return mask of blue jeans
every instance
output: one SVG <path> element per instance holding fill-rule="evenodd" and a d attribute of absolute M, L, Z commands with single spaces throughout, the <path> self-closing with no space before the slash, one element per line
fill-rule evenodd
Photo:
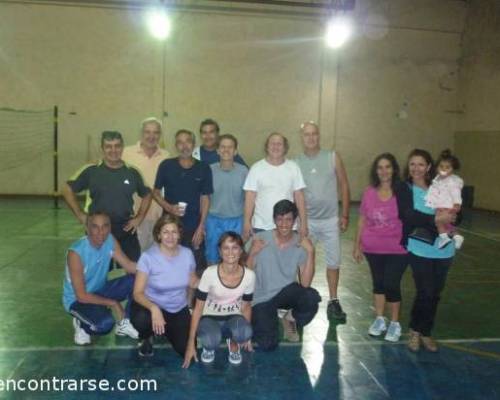
<path fill-rule="evenodd" d="M 83 303 L 76 301 L 70 307 L 70 314 L 80 321 L 80 325 L 89 335 L 104 335 L 108 333 L 113 329 L 115 322 L 111 310 L 107 307 L 102 305 Z M 127 299 L 127 305 L 125 311 L 127 318 L 130 314 L 130 308 L 135 276 L 127 274 L 127 275 L 108 281 L 101 289 L 93 293 L 100 296 L 122 302 Z"/>
<path fill-rule="evenodd" d="M 235 315 L 225 320 L 220 320 L 208 316 L 202 317 L 199 324 L 197 333 L 198 339 L 201 343 L 203 348 L 210 350 L 215 350 L 219 345 L 223 337 L 224 338 L 229 338 L 240 344 L 244 343 L 252 337 L 252 328 L 250 323 L 241 315 Z"/>
<path fill-rule="evenodd" d="M 205 241 L 206 250 L 205 252 L 208 265 L 216 264 L 220 259 L 217 245 L 219 239 L 222 234 L 228 231 L 233 231 L 241 235 L 243 224 L 243 217 L 225 218 L 218 217 L 210 214 L 207 217 L 205 225 L 206 236 Z"/>

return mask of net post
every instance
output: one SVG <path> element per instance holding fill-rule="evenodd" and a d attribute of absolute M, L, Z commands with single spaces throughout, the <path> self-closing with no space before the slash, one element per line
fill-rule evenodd
<path fill-rule="evenodd" d="M 54 209 L 59 209 L 58 182 L 58 106 L 56 105 L 54 106 L 53 115 L 54 130 L 53 135 L 53 154 L 54 174 L 53 191 Z"/>

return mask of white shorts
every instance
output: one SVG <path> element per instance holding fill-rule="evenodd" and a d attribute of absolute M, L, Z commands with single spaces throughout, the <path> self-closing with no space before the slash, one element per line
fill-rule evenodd
<path fill-rule="evenodd" d="M 339 220 L 337 216 L 329 219 L 308 219 L 309 236 L 313 243 L 320 242 L 322 245 L 325 256 L 327 268 L 332 269 L 339 269 L 340 265 L 341 257 L 340 236 L 339 231 Z"/>
<path fill-rule="evenodd" d="M 156 221 L 152 220 L 144 219 L 137 229 L 137 234 L 141 249 L 141 252 L 143 252 L 149 248 L 154 242 L 153 235 L 153 228 L 156 222 Z"/>

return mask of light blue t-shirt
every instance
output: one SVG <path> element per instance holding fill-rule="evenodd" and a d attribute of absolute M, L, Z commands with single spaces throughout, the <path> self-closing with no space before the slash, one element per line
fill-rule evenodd
<path fill-rule="evenodd" d="M 145 252 L 141 256 L 138 262 L 137 270 L 145 273 L 148 277 L 144 295 L 152 302 L 164 310 L 171 313 L 175 313 L 187 306 L 187 290 L 191 273 L 195 271 L 196 263 L 192 252 L 188 247 L 179 246 L 179 251 L 176 256 L 170 257 L 162 253 L 158 245 L 154 244 Z"/>
<path fill-rule="evenodd" d="M 436 238 L 433 246 L 419 240 L 409 238 L 407 249 L 410 253 L 420 257 L 439 259 L 444 259 L 453 257 L 455 254 L 455 249 L 453 242 L 440 250 L 438 246 L 438 238 Z M 431 215 L 435 215 L 435 210 L 425 205 L 425 198 L 428 191 L 414 185 L 412 186 L 414 209 L 423 213 Z"/>
<path fill-rule="evenodd" d="M 68 251 L 73 251 L 78 254 L 84 269 L 85 290 L 89 293 L 94 293 L 100 289 L 106 284 L 108 275 L 110 262 L 114 251 L 114 241 L 113 237 L 110 233 L 107 238 L 99 248 L 94 247 L 89 240 L 87 236 L 82 237 L 71 245 Z M 63 285 L 63 303 L 64 307 L 68 312 L 70 307 L 76 300 L 76 296 L 72 285 L 67 262 L 68 254 L 66 254 L 65 278 Z"/>
<path fill-rule="evenodd" d="M 232 169 L 228 170 L 222 169 L 219 163 L 215 163 L 210 165 L 212 171 L 213 183 L 213 193 L 210 198 L 210 206 L 209 213 L 220 218 L 231 218 L 243 216 L 244 200 L 244 194 L 243 187 L 248 171 L 247 167 L 235 162 Z"/>

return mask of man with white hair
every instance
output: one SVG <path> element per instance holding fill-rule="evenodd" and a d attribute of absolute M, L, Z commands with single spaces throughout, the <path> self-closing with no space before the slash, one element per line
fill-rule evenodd
<path fill-rule="evenodd" d="M 122 157 L 125 162 L 134 166 L 141 172 L 145 183 L 150 188 L 154 187 L 154 183 L 157 171 L 161 162 L 169 157 L 169 152 L 163 149 L 159 146 L 162 133 L 162 122 L 153 116 L 142 121 L 140 140 L 135 144 L 124 148 Z M 163 211 L 158 203 L 152 202 L 148 211 L 144 219 L 137 229 L 138 238 L 142 252 L 153 244 L 152 230 L 155 223 L 160 217 Z M 134 197 L 134 209 L 136 213 L 140 205 L 140 199 L 136 194 Z"/>
<path fill-rule="evenodd" d="M 327 281 L 329 288 L 330 300 L 327 307 L 327 315 L 329 319 L 343 320 L 347 317 L 340 304 L 337 293 L 341 260 L 339 231 L 345 233 L 349 222 L 349 211 L 350 195 L 347 175 L 342 160 L 337 152 L 320 149 L 320 132 L 317 123 L 310 121 L 301 124 L 301 136 L 303 148 L 303 153 L 295 160 L 300 167 L 306 186 L 304 190 L 307 210 L 309 232 L 311 239 L 322 243 L 326 258 Z M 340 216 L 338 211 L 338 188 L 340 192 L 342 204 Z"/>

